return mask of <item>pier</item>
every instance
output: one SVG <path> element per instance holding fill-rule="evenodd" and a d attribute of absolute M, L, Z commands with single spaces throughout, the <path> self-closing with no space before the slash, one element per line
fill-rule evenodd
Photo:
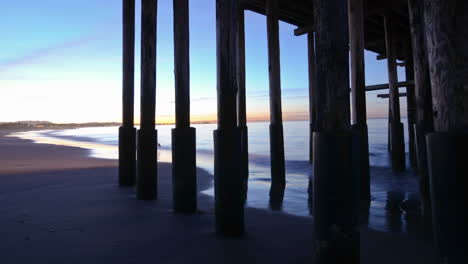
<path fill-rule="evenodd" d="M 214 170 L 215 202 L 215 231 L 222 237 L 238 237 L 247 234 L 244 210 L 248 186 L 248 133 L 246 111 L 245 29 L 244 12 L 249 10 L 266 16 L 269 72 L 271 178 L 270 197 L 271 202 L 281 201 L 287 188 L 281 96 L 281 82 L 279 21 L 297 26 L 292 34 L 298 36 L 307 34 L 309 74 L 309 106 L 310 120 L 309 159 L 313 166 L 313 243 L 310 247 L 316 263 L 360 263 L 359 207 L 368 205 L 371 199 L 366 97 L 366 91 L 389 90 L 381 96 L 389 100 L 388 139 L 392 168 L 397 174 L 413 167 L 418 175 L 425 219 L 432 224 L 439 263 L 467 263 L 467 235 L 468 115 L 468 59 L 467 2 L 452 0 L 399 0 L 389 1 L 357 0 L 216 0 L 216 45 L 217 63 L 217 127 L 213 135 L 215 150 Z M 123 0 L 123 124 L 119 131 L 119 185 L 124 186 L 137 186 L 137 199 L 158 200 L 156 151 L 157 133 L 155 129 L 157 0 L 142 0 L 141 47 L 141 128 L 136 132 L 133 119 L 134 83 L 135 0 Z M 197 197 L 195 153 L 195 129 L 190 126 L 190 76 L 189 9 L 188 0 L 174 0 L 174 39 L 176 128 L 172 131 L 173 167 L 173 201 L 175 213 L 195 214 L 197 210 Z M 387 60 L 388 83 L 366 86 L 364 55 L 365 50 L 377 53 L 377 59 Z M 400 96 L 406 96 L 408 108 L 409 165 L 406 160 L 403 125 L 401 121 Z M 397 66 L 405 66 L 406 81 L 398 81 Z M 399 92 L 402 86 L 407 92 Z"/>

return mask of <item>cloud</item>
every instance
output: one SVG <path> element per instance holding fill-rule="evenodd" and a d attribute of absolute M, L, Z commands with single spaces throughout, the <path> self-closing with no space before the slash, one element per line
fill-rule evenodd
<path fill-rule="evenodd" d="M 55 44 L 50 46 L 37 49 L 25 55 L 19 56 L 15 58 L 3 61 L 0 61 L 0 73 L 10 69 L 14 67 L 33 64 L 40 63 L 42 59 L 46 58 L 51 55 L 58 51 L 62 50 L 66 50 L 71 48 L 80 46 L 96 40 L 99 38 L 99 34 L 93 34 L 68 41 Z"/>

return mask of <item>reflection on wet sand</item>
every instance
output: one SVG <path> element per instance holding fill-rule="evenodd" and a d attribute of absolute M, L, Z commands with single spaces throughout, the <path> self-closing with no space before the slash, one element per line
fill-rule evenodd
<path fill-rule="evenodd" d="M 285 137 L 287 182 L 283 201 L 270 202 L 268 192 L 270 188 L 270 161 L 267 137 L 264 136 L 268 131 L 268 123 L 253 123 L 249 125 L 249 179 L 247 206 L 257 208 L 279 211 L 289 214 L 306 217 L 313 217 L 313 186 L 312 167 L 308 160 L 308 145 L 303 143 L 307 141 L 308 122 L 287 122 L 285 126 L 286 135 L 294 135 Z M 418 180 L 414 172 L 409 169 L 403 173 L 393 173 L 390 167 L 389 153 L 386 147 L 386 133 L 387 120 L 369 120 L 369 127 L 371 178 L 371 199 L 370 204 L 365 203 L 360 205 L 361 215 L 361 226 L 376 230 L 387 232 L 399 232 L 419 235 L 427 233 L 421 217 Z M 20 135 L 18 136 L 42 142 L 46 139 L 49 144 L 52 140 L 56 144 L 78 146 L 90 149 L 90 153 L 93 157 L 106 158 L 117 158 L 117 128 L 88 128 L 84 129 L 57 131 L 45 131 Z M 209 124 L 207 125 L 197 125 L 197 165 L 213 174 L 213 160 L 212 131 L 216 126 Z M 171 126 L 159 126 L 158 130 L 160 147 L 160 161 L 171 162 Z M 212 197 L 214 193 L 213 188 L 199 191 Z"/>

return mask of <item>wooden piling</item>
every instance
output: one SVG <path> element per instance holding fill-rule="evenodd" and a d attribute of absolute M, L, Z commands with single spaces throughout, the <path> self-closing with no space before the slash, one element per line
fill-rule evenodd
<path fill-rule="evenodd" d="M 155 128 L 156 87 L 156 36 L 157 0 L 142 0 L 141 33 L 141 107 L 140 128 L 138 132 L 138 149 L 137 153 L 138 157 L 137 194 L 137 198 L 143 200 L 152 200 L 157 198 L 157 132 Z"/>
<path fill-rule="evenodd" d="M 416 105 L 415 90 L 413 85 L 411 85 L 406 87 L 407 111 L 407 122 L 408 140 L 409 158 L 411 166 L 414 168 L 416 167 L 416 161 L 415 138 L 414 127 L 416 119 Z M 414 80 L 414 69 L 412 56 L 408 56 L 406 63 L 405 70 L 406 80 Z"/>
<path fill-rule="evenodd" d="M 350 124 L 349 75 L 348 30 L 348 0 L 313 0 L 316 35 L 316 72 L 318 96 L 317 115 L 317 130 L 314 134 L 314 168 L 313 201 L 315 244 L 315 263 L 359 263 L 359 176 L 355 172 L 352 151 L 354 142 Z"/>
<path fill-rule="evenodd" d="M 238 23 L 238 72 L 237 109 L 237 124 L 241 134 L 241 174 L 244 179 L 244 195 L 246 199 L 247 197 L 249 172 L 248 143 L 248 129 L 247 124 L 246 101 L 246 86 L 245 63 L 245 21 L 244 8 L 239 4 Z"/>
<path fill-rule="evenodd" d="M 197 192 L 196 169 L 196 155 L 195 128 L 190 127 L 190 79 L 189 24 L 189 7 L 188 0 L 173 0 L 174 30 L 174 56 L 175 90 L 175 112 L 176 126 L 172 131 L 172 160 L 173 182 L 173 208 L 175 212 L 182 213 L 195 213 L 197 210 Z"/>
<path fill-rule="evenodd" d="M 466 13 L 468 6 L 468 1 L 442 0 L 424 0 L 424 18 L 425 36 L 427 40 L 427 51 L 432 89 L 434 132 L 426 136 L 433 213 L 434 235 L 439 263 L 451 264 L 456 263 L 468 263 L 468 227 L 468 191 L 468 88 L 467 70 L 468 66 L 468 50 L 465 46 L 468 42 L 468 17 Z"/>
<path fill-rule="evenodd" d="M 316 106 L 315 97 L 315 93 L 317 93 L 316 85 L 315 68 L 315 46 L 314 42 L 315 40 L 313 31 L 307 34 L 308 52 L 308 65 L 309 87 L 309 160 L 311 164 L 313 161 L 313 132 L 315 131 L 316 121 L 316 115 L 315 104 Z"/>
<path fill-rule="evenodd" d="M 282 200 L 284 195 L 284 191 L 286 183 L 285 178 L 285 167 L 284 144 L 282 116 L 281 95 L 280 44 L 279 39 L 279 0 L 267 0 L 266 3 L 267 25 L 268 45 L 269 77 L 270 101 L 270 148 L 271 170 L 271 178 L 270 199 L 275 200 Z"/>
<path fill-rule="evenodd" d="M 432 214 L 430 198 L 429 181 L 427 158 L 426 135 L 433 131 L 433 119 L 431 86 L 426 43 L 424 33 L 424 12 L 423 0 L 408 0 L 411 35 L 414 67 L 414 79 L 416 103 L 416 124 L 414 128 L 416 148 L 417 170 L 419 180 L 422 205 L 422 210 L 426 223 L 431 224 Z"/>
<path fill-rule="evenodd" d="M 122 98 L 122 125 L 119 129 L 119 186 L 132 186 L 135 184 L 136 172 L 136 130 L 134 127 L 134 56 L 135 34 L 135 0 L 123 0 L 122 12 L 123 22 L 123 48 L 122 75 L 123 79 L 122 84 L 123 89 Z"/>
<path fill-rule="evenodd" d="M 368 130 L 367 125 L 366 97 L 365 84 L 364 43 L 364 25 L 363 0 L 348 0 L 349 32 L 349 40 L 351 67 L 351 86 L 352 112 L 353 130 L 358 135 L 359 141 L 358 147 L 356 151 L 359 157 L 358 173 L 360 176 L 360 190 L 361 200 L 370 201 L 370 183 L 369 160 Z"/>
<path fill-rule="evenodd" d="M 395 53 L 396 49 L 394 26 L 388 16 L 384 16 L 385 34 L 386 49 L 389 83 L 389 92 L 390 96 L 389 101 L 390 117 L 389 122 L 390 133 L 391 155 L 392 169 L 395 171 L 404 171 L 406 166 L 405 155 L 404 136 L 403 125 L 401 122 L 400 114 L 399 91 L 397 85 L 398 81 L 396 59 Z"/>
<path fill-rule="evenodd" d="M 241 140 L 239 128 L 237 126 L 236 114 L 237 110 L 236 105 L 237 76 L 238 44 L 237 40 L 238 26 L 238 0 L 216 0 L 216 27 L 217 49 L 217 81 L 218 127 L 214 134 L 215 164 L 215 209 L 216 231 L 218 234 L 226 236 L 238 236 L 244 234 L 244 180 L 241 174 L 240 167 Z"/>

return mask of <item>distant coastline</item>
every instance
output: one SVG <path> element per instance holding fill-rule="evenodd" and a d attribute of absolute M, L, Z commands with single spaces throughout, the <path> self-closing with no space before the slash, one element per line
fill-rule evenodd
<path fill-rule="evenodd" d="M 95 127 L 116 126 L 120 126 L 120 123 L 114 122 L 99 122 L 77 123 L 55 123 L 47 121 L 19 121 L 15 122 L 0 122 L 0 130 L 32 130 L 55 129 L 70 129 L 88 127 Z"/>
<path fill-rule="evenodd" d="M 119 126 L 122 124 L 119 122 L 97 122 L 75 123 L 55 123 L 48 121 L 17 121 L 15 122 L 0 122 L 0 130 L 32 130 L 55 129 L 71 129 L 89 127 L 106 127 Z M 191 124 L 215 124 L 217 120 L 211 120 L 209 121 L 192 121 Z M 169 122 L 163 123 L 161 122 L 157 122 L 156 125 L 174 125 L 174 122 Z M 268 122 L 269 120 L 255 120 L 248 120 L 248 123 L 259 122 Z M 306 120 L 284 120 L 287 121 L 308 121 Z M 371 119 L 383 119 L 381 118 L 368 118 Z M 138 123 L 134 125 L 139 125 Z"/>

